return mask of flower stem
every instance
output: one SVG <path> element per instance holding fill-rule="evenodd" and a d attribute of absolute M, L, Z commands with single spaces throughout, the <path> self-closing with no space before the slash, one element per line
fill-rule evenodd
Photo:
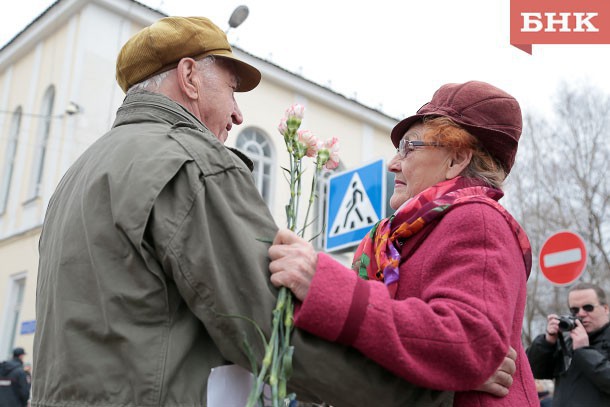
<path fill-rule="evenodd" d="M 308 225 L 308 218 L 316 196 L 317 180 L 320 175 L 321 171 L 320 169 L 316 167 L 316 172 L 312 180 L 311 190 L 307 209 L 303 225 L 303 227 L 300 232 L 300 237 L 303 237 L 306 229 Z"/>

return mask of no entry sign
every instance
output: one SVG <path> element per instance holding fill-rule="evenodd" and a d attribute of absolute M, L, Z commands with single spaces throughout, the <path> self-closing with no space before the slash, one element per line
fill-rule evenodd
<path fill-rule="evenodd" d="M 555 285 L 566 285 L 571 283 L 580 277 L 586 265 L 587 257 L 587 252 L 584 241 L 578 234 L 567 231 L 563 231 L 554 234 L 545 241 L 540 252 L 539 263 L 541 270 L 546 278 Z"/>

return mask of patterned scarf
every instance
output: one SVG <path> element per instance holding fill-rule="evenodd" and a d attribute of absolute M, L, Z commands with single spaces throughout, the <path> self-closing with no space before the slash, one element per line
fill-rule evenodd
<path fill-rule="evenodd" d="M 413 198 L 404 203 L 393 215 L 378 222 L 361 242 L 355 254 L 352 269 L 357 272 L 361 278 L 383 281 L 394 299 L 399 278 L 399 267 L 401 259 L 400 248 L 405 240 L 419 232 L 430 222 L 443 216 L 451 210 L 460 205 L 473 202 L 485 203 L 495 208 L 505 217 L 517 239 L 522 251 L 527 274 L 529 276 L 532 258 L 530 243 L 524 231 L 509 213 L 497 202 L 503 195 L 503 191 L 487 186 L 482 181 L 461 177 L 456 177 L 428 188 Z"/>

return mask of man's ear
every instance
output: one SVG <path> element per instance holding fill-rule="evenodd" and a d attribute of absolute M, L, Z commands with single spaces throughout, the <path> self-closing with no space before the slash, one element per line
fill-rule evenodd
<path fill-rule="evenodd" d="M 198 84 L 199 78 L 197 74 L 197 70 L 196 61 L 191 58 L 184 58 L 180 60 L 176 69 L 178 84 L 182 92 L 190 99 L 195 100 L 199 98 L 199 93 Z"/>
<path fill-rule="evenodd" d="M 460 150 L 452 154 L 449 166 L 446 172 L 446 179 L 452 179 L 460 175 L 464 170 L 470 164 L 472 157 L 472 150 Z"/>

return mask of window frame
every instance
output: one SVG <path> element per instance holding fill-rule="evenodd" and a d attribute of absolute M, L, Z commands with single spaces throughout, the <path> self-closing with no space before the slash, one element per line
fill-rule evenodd
<path fill-rule="evenodd" d="M 3 328 L 0 340 L 2 344 L 1 351 L 11 354 L 12 350 L 16 344 L 16 340 L 19 334 L 19 323 L 21 319 L 24 300 L 26 293 L 27 273 L 23 272 L 9 276 L 7 287 L 7 293 L 4 308 Z"/>
<path fill-rule="evenodd" d="M 15 169 L 16 153 L 18 146 L 19 136 L 21 129 L 21 125 L 23 114 L 23 110 L 21 106 L 18 106 L 13 113 L 8 136 L 4 157 L 4 163 L 2 173 L 2 177 L 0 181 L 0 216 L 6 213 L 14 169 Z"/>
<path fill-rule="evenodd" d="M 56 94 L 54 85 L 50 85 L 45 92 L 41 104 L 37 135 L 34 154 L 31 168 L 30 181 L 27 198 L 28 202 L 40 196 L 42 191 L 42 185 L 44 177 L 44 168 L 47 157 L 48 147 L 50 136 L 53 116 L 52 114 L 55 102 L 55 96 Z"/>
<path fill-rule="evenodd" d="M 275 147 L 270 138 L 265 131 L 257 127 L 251 126 L 242 130 L 237 137 L 235 143 L 236 147 L 250 158 L 254 165 L 253 178 L 258 190 L 270 209 L 272 206 L 275 188 L 275 174 L 277 161 Z M 256 151 L 251 151 L 253 146 Z M 261 167 L 263 171 L 258 171 Z M 267 185 L 264 184 L 267 179 Z M 268 173 L 264 172 L 268 169 Z"/>

